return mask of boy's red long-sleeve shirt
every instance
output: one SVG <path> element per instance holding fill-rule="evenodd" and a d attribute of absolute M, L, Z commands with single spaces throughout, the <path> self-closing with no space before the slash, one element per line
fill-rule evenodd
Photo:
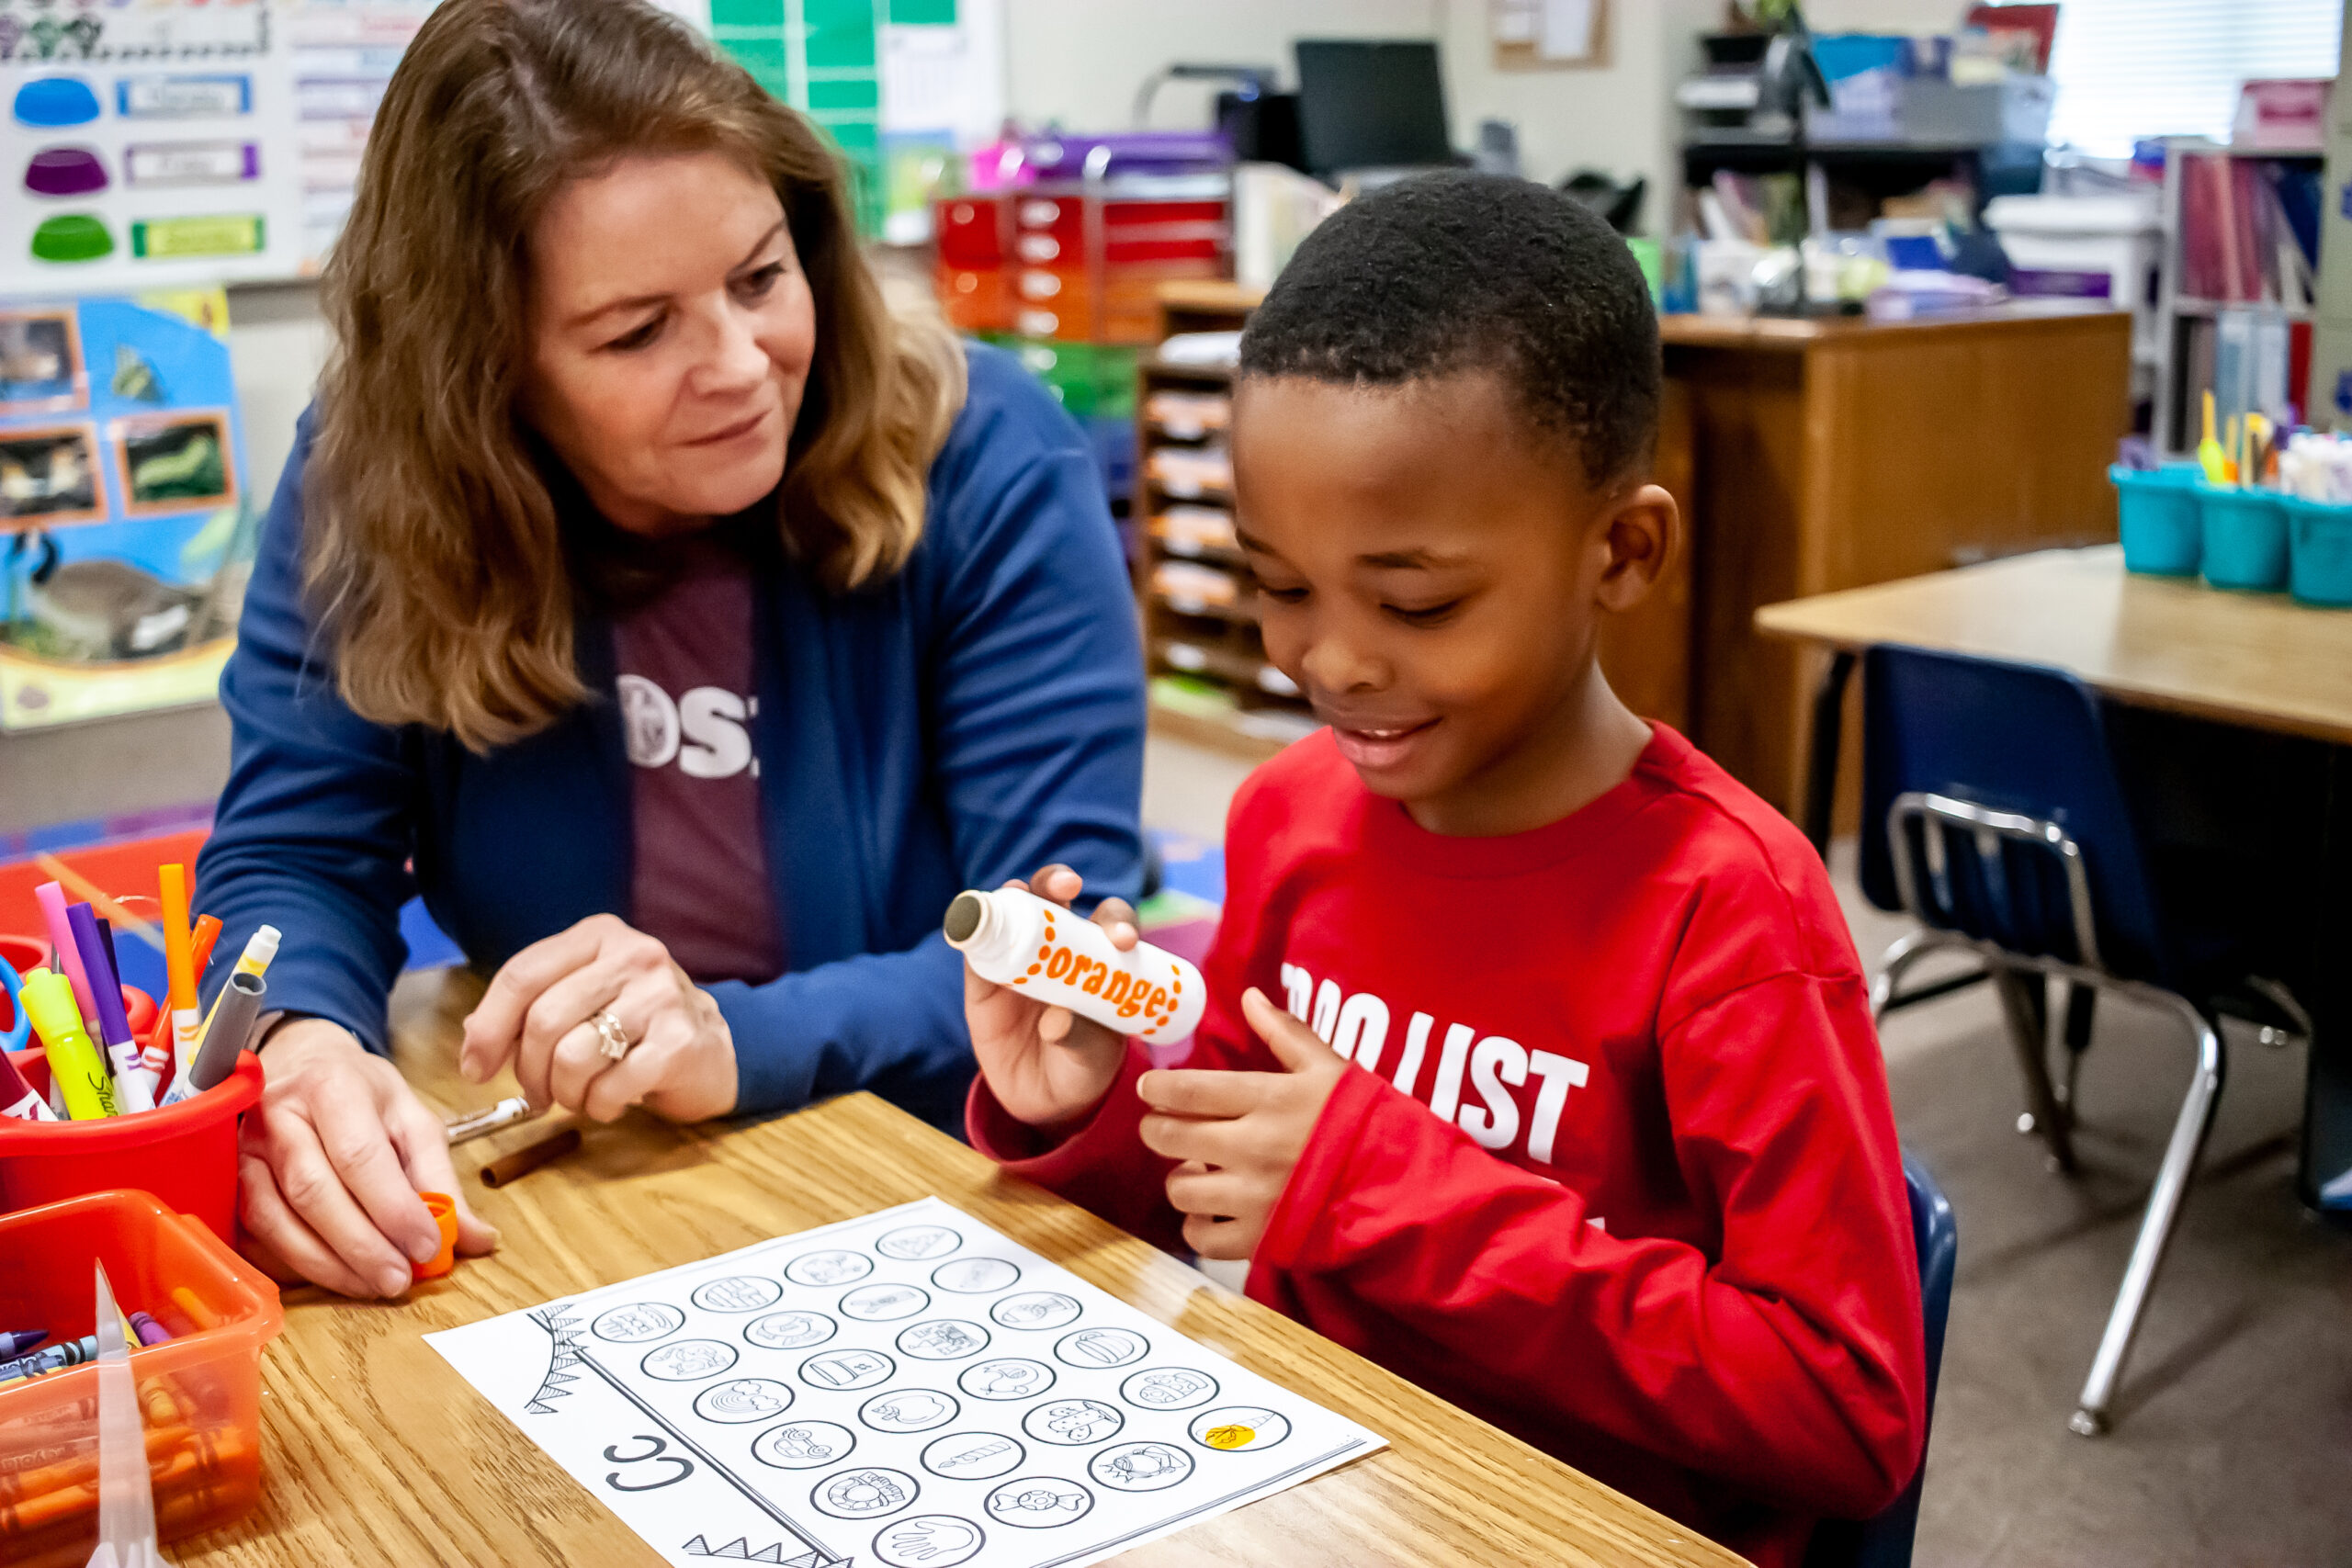
<path fill-rule="evenodd" d="M 1355 1063 L 1329 1100 L 1251 1264 L 1249 1294 L 1767 1565 L 1797 1563 L 1815 1518 L 1874 1514 L 1906 1485 L 1923 1449 L 1925 1402 L 1919 1286 L 1894 1127 L 1861 973 L 1822 864 L 1792 826 L 1663 726 L 1624 783 L 1571 817 L 1525 834 L 1476 840 L 1432 835 L 1362 785 L 1324 731 L 1265 764 L 1237 796 L 1227 830 L 1227 904 L 1206 972 L 1210 1005 L 1186 1066 L 1279 1070 L 1238 1015 L 1247 986 L 1282 1000 Z M 967 1119 L 975 1145 L 1016 1170 L 1164 1247 L 1182 1245 L 1160 1160 L 1139 1143 L 1141 1047 L 1132 1045 L 1123 1077 L 1088 1124 L 1048 1151 L 977 1082 Z"/>

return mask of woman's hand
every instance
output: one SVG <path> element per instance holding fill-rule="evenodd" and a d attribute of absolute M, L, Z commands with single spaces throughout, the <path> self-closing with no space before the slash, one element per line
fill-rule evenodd
<path fill-rule="evenodd" d="M 1271 1049 L 1283 1071 L 1158 1070 L 1142 1075 L 1136 1089 L 1152 1111 L 1139 1123 L 1139 1137 L 1154 1153 L 1182 1162 L 1167 1179 L 1170 1204 L 1184 1213 L 1183 1238 L 1199 1257 L 1215 1259 L 1245 1259 L 1252 1256 L 1324 1110 L 1348 1066 L 1313 1031 L 1251 987 L 1243 996 L 1244 1019 Z"/>
<path fill-rule="evenodd" d="M 713 1000 L 674 963 L 662 942 L 609 914 L 599 914 L 527 947 L 503 964 L 465 1024 L 459 1066 L 469 1080 L 484 1083 L 511 1061 L 523 1089 L 535 1106 L 559 1105 L 609 1122 L 638 1103 L 673 1122 L 694 1122 L 725 1114 L 735 1107 L 739 1081 L 730 1030 Z M 616 1064 L 605 1055 L 594 1020 L 608 1009 L 634 1045 Z"/>
<path fill-rule="evenodd" d="M 421 1102 L 390 1061 L 371 1055 L 341 1025 L 307 1017 L 283 1023 L 267 1037 L 266 1086 L 258 1107 L 243 1120 L 241 1151 L 242 1217 L 249 1256 L 281 1283 L 307 1280 L 350 1296 L 396 1296 L 410 1288 L 413 1263 L 430 1260 L 440 1244 L 438 1227 L 417 1193 L 435 1190 L 458 1199 L 459 1253 L 486 1254 L 497 1245 L 497 1231 L 472 1214 L 461 1194 L 441 1121 Z"/>
<path fill-rule="evenodd" d="M 1082 1118 L 1103 1099 L 1118 1077 L 1125 1057 L 1125 1038 L 1109 1029 L 1024 993 L 983 980 L 966 964 L 966 1015 L 979 1068 L 1000 1104 L 1015 1119 L 1051 1134 Z M 1082 877 L 1067 866 L 1053 863 L 1038 871 L 1029 881 L 1009 880 L 1003 886 L 1031 891 L 1066 908 L 1082 889 Z M 1134 912 L 1123 899 L 1108 898 L 1091 917 L 1121 952 L 1131 950 L 1139 940 Z"/>

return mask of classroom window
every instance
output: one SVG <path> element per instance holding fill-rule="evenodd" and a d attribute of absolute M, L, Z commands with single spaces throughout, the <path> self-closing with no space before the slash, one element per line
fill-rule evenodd
<path fill-rule="evenodd" d="M 2102 156 L 2128 156 L 2135 138 L 2193 133 L 2226 141 L 2245 79 L 2335 77 L 2337 68 L 2342 0 L 2064 0 L 2053 42 L 2051 73 L 2059 86 L 2050 137 Z"/>

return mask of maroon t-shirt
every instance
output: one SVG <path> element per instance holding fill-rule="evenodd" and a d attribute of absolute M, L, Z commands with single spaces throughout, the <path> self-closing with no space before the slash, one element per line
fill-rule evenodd
<path fill-rule="evenodd" d="M 763 983 L 784 973 L 785 951 L 767 871 L 757 757 L 752 741 L 758 700 L 753 689 L 753 597 L 750 568 L 741 554 L 717 540 L 695 536 L 674 542 L 681 557 L 678 575 L 652 599 L 616 620 L 614 633 L 618 694 L 632 773 L 632 807 L 635 843 L 630 923 L 664 942 L 674 960 L 697 982 L 732 979 Z"/>

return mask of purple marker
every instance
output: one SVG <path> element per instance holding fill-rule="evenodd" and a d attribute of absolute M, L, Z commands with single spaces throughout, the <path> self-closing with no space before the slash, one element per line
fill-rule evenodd
<path fill-rule="evenodd" d="M 127 1114 L 154 1110 L 153 1087 L 141 1063 L 140 1047 L 132 1037 L 122 1003 L 120 984 L 108 964 L 93 909 L 85 902 L 70 906 L 67 915 L 90 982 L 96 1017 L 92 1021 L 114 1073 L 114 1090 L 119 1113 Z"/>
<path fill-rule="evenodd" d="M 170 1340 L 173 1335 L 148 1313 L 135 1311 L 129 1314 L 129 1321 L 142 1346 L 150 1346 Z"/>
<path fill-rule="evenodd" d="M 20 1356 L 44 1342 L 49 1337 L 46 1331 L 28 1330 L 25 1331 L 0 1331 L 0 1359 L 11 1359 Z"/>

